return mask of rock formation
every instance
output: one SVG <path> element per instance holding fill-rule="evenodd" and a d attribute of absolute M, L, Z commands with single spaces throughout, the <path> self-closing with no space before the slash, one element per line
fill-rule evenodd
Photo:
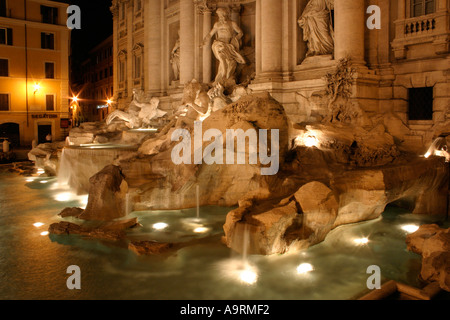
<path fill-rule="evenodd" d="M 109 165 L 89 179 L 90 183 L 88 203 L 86 209 L 77 217 L 81 219 L 86 220 L 108 221 L 126 216 L 125 202 L 126 194 L 128 190 L 128 186 L 122 175 L 119 167 L 111 165 Z"/>
<path fill-rule="evenodd" d="M 421 279 L 427 282 L 439 282 L 439 284 L 442 289 L 450 292 L 450 229 L 442 229 L 436 224 L 430 225 L 423 225 L 415 232 L 407 236 L 406 242 L 408 250 L 416 253 L 422 255 L 422 266 L 420 276 Z"/>

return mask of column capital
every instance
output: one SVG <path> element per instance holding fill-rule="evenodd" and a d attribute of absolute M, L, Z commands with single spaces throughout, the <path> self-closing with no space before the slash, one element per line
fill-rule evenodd
<path fill-rule="evenodd" d="M 210 0 L 193 0 L 193 1 L 196 6 L 197 11 L 199 14 L 212 13 L 212 11 L 214 11 L 217 5 L 214 3 L 212 3 L 216 1 Z"/>

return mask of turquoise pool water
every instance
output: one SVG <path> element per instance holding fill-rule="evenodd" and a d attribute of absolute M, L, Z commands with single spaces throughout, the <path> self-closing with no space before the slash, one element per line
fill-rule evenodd
<path fill-rule="evenodd" d="M 352 299 L 367 291 L 366 282 L 369 276 L 366 271 L 369 265 L 378 265 L 381 269 L 383 280 L 391 279 L 415 286 L 420 286 L 418 279 L 421 257 L 406 250 L 405 239 L 407 232 L 400 227 L 410 224 L 417 225 L 431 222 L 430 218 L 411 215 L 397 209 L 389 209 L 377 220 L 340 227 L 332 231 L 324 242 L 305 251 L 286 255 L 262 256 L 249 256 L 246 264 L 251 267 L 250 281 L 243 281 L 241 269 L 244 264 L 242 258 L 221 243 L 223 233 L 222 226 L 229 208 L 211 207 L 201 208 L 200 221 L 196 221 L 196 210 L 145 212 L 133 212 L 130 216 L 137 216 L 142 227 L 129 231 L 129 236 L 135 239 L 151 239 L 159 241 L 188 242 L 196 240 L 195 244 L 183 248 L 167 257 L 138 256 L 126 248 L 128 244 L 86 239 L 76 236 L 57 236 L 44 234 L 50 224 L 61 220 L 57 215 L 64 207 L 85 205 L 85 196 L 74 197 L 66 190 L 59 189 L 55 178 L 27 178 L 7 171 L 5 166 L 0 168 L 0 299 L 105 299 L 224 300 L 228 299 L 271 300 L 299 300 Z M 81 271 L 81 290 L 69 290 L 65 284 L 69 276 L 66 272 L 69 265 L 78 265 Z M 300 265 L 309 265 L 313 271 L 298 273 Z M 368 239 L 366 244 L 357 244 L 354 239 Z M 44 224 L 35 226 L 36 221 Z"/>

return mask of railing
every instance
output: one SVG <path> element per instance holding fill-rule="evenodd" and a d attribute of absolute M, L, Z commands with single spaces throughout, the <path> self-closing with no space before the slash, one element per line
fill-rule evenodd
<path fill-rule="evenodd" d="M 414 18 L 405 21 L 405 27 L 404 31 L 405 35 L 418 35 L 423 34 L 436 29 L 436 21 L 434 17 L 432 16 L 423 16 Z"/>

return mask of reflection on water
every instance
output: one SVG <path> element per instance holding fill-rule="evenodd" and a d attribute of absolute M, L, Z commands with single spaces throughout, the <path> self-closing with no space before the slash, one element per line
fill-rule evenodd
<path fill-rule="evenodd" d="M 419 225 L 426 222 L 423 217 L 408 215 L 391 209 L 377 220 L 338 228 L 331 232 L 324 242 L 303 252 L 269 256 L 248 256 L 245 261 L 221 243 L 222 228 L 228 208 L 202 207 L 201 219 L 196 219 L 196 210 L 144 212 L 134 212 L 130 215 L 137 217 L 142 226 L 129 232 L 129 238 L 161 241 L 186 242 L 196 240 L 193 245 L 184 247 L 168 257 L 140 257 L 128 250 L 126 241 L 115 243 L 106 241 L 90 240 L 75 236 L 44 235 L 49 225 L 60 220 L 57 214 L 65 207 L 83 206 L 85 198 L 72 197 L 60 189 L 53 178 L 23 178 L 0 169 L 0 299 L 209 299 L 266 299 L 270 300 L 327 299 L 351 299 L 366 291 L 367 267 L 374 264 L 380 266 L 384 279 L 392 279 L 419 287 L 417 276 L 420 271 L 420 256 L 406 251 L 405 236 L 411 228 L 401 228 L 406 225 Z M 81 290 L 70 290 L 66 288 L 67 268 L 72 264 L 81 268 Z M 355 239 L 360 239 L 360 243 L 355 243 Z"/>

